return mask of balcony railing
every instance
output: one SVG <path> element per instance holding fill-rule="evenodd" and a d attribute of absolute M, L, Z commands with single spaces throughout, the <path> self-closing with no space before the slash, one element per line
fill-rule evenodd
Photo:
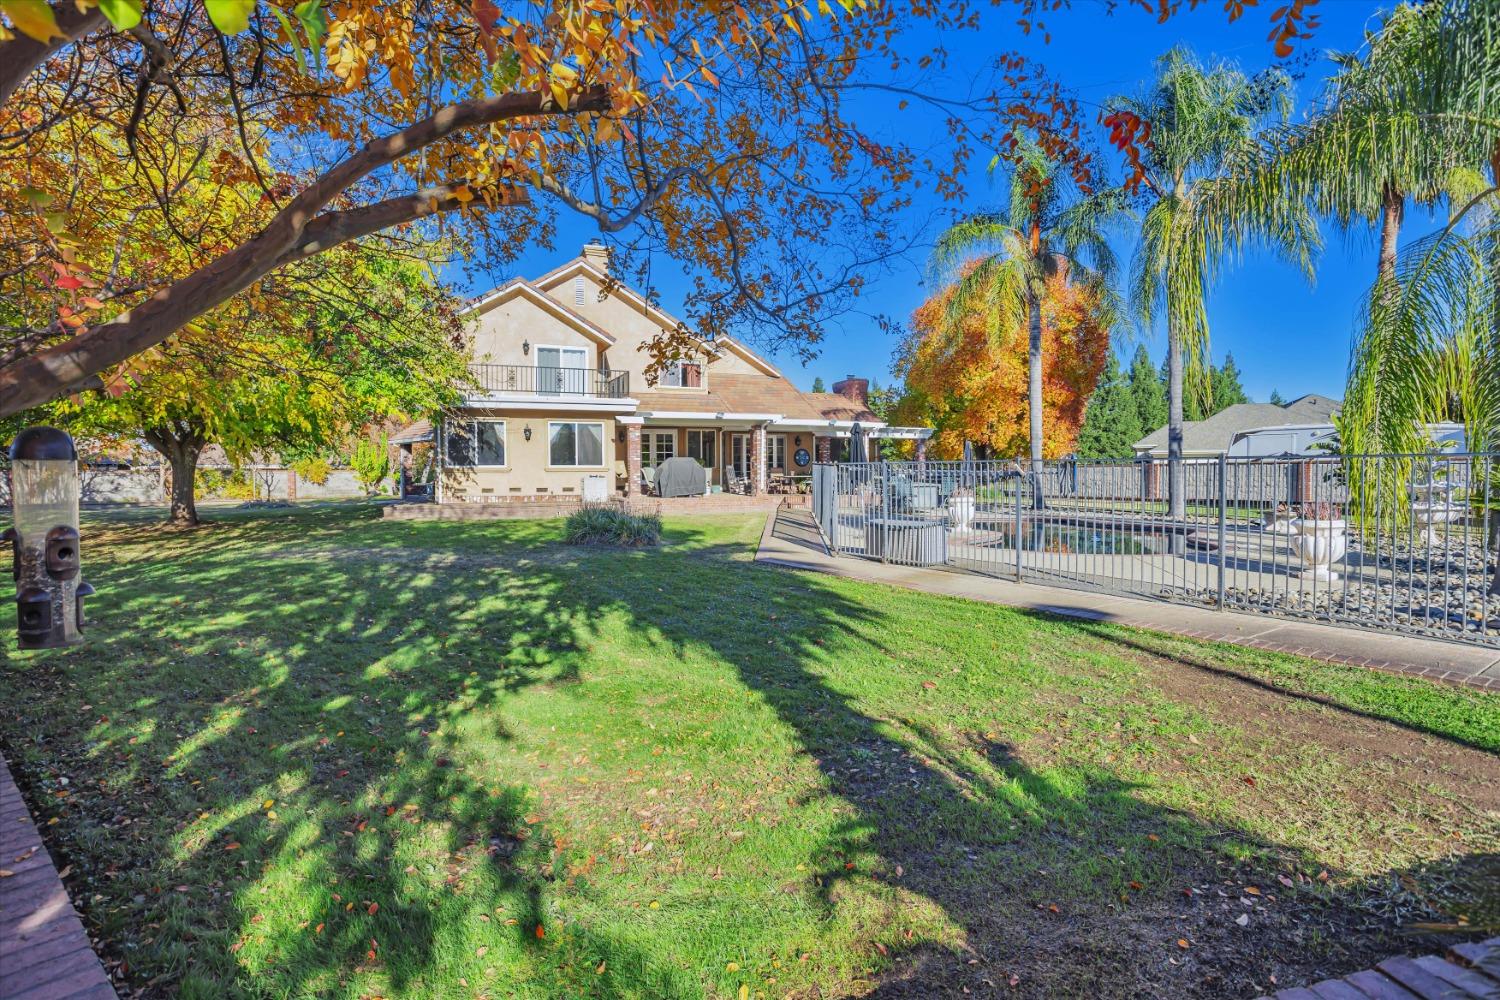
<path fill-rule="evenodd" d="M 581 396 L 611 398 L 624 398 L 629 396 L 629 372 L 615 372 L 605 369 L 525 366 L 504 364 L 471 364 L 468 368 L 481 389 L 489 393 L 512 393 L 542 396 Z"/>

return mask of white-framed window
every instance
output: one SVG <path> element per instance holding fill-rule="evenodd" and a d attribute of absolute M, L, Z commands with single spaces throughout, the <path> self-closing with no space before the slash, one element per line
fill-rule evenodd
<path fill-rule="evenodd" d="M 646 431 L 642 437 L 642 459 L 645 467 L 654 468 L 667 459 L 675 457 L 676 432 L 671 430 L 665 431 Z"/>
<path fill-rule="evenodd" d="M 786 468 L 786 435 L 767 435 L 767 442 L 768 454 L 767 463 L 769 468 Z"/>
<path fill-rule="evenodd" d="M 450 419 L 445 422 L 445 460 L 447 465 L 459 467 L 506 467 L 506 424 L 505 420 L 481 419 Z"/>
<path fill-rule="evenodd" d="M 667 387 L 699 388 L 703 386 L 703 370 L 701 362 L 694 360 L 684 360 L 669 363 L 664 371 L 658 384 Z"/>
<path fill-rule="evenodd" d="M 716 447 L 717 431 L 712 429 L 687 429 L 686 452 L 687 456 L 695 459 L 706 469 L 714 468 L 716 461 Z"/>
<path fill-rule="evenodd" d="M 597 468 L 603 466 L 604 424 L 596 422 L 574 422 L 554 421 L 549 423 L 549 465 L 556 467 L 588 467 Z"/>

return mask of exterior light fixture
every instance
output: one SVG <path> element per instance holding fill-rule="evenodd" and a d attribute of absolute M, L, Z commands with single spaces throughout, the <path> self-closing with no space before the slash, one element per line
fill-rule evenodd
<path fill-rule="evenodd" d="M 800 434 L 795 436 L 795 445 L 800 447 L 802 443 Z"/>
<path fill-rule="evenodd" d="M 523 351 L 523 355 L 529 355 L 531 347 L 528 339 L 523 339 L 523 343 L 522 345 Z"/>
<path fill-rule="evenodd" d="M 532 429 L 528 423 L 523 430 L 524 439 L 529 442 L 532 437 Z"/>

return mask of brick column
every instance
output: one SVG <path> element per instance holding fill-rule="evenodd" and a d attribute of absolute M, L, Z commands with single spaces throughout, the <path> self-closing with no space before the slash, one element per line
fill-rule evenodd
<path fill-rule="evenodd" d="M 289 467 L 286 471 L 287 493 L 287 499 L 290 501 L 297 499 L 297 473 Z"/>
<path fill-rule="evenodd" d="M 925 463 L 926 459 L 926 446 L 927 442 L 925 438 L 917 438 L 915 449 L 915 458 L 918 463 Z"/>
<path fill-rule="evenodd" d="M 816 461 L 820 463 L 828 463 L 832 461 L 832 438 L 828 436 L 820 436 L 816 438 L 815 450 L 816 456 Z"/>
<path fill-rule="evenodd" d="M 755 495 L 763 494 L 767 491 L 766 446 L 766 434 L 764 425 L 754 427 L 749 437 L 750 457 L 750 492 Z"/>
<path fill-rule="evenodd" d="M 640 495 L 642 448 L 642 426 L 637 423 L 626 424 L 626 483 L 625 490 L 627 498 L 634 498 Z"/>

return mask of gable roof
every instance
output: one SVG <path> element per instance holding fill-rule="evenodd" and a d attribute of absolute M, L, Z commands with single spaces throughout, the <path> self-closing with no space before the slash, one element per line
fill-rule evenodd
<path fill-rule="evenodd" d="M 822 416 L 830 420 L 867 422 L 879 420 L 878 416 L 866 406 L 860 404 L 856 401 L 839 393 L 825 392 L 807 392 L 802 394 L 816 407 Z"/>
<path fill-rule="evenodd" d="M 1234 404 L 1202 421 L 1184 421 L 1183 452 L 1226 452 L 1236 433 L 1254 429 L 1279 426 L 1328 423 L 1341 406 L 1341 401 L 1310 393 L 1284 405 L 1248 403 Z M 1164 451 L 1168 444 L 1168 429 L 1164 425 L 1133 444 L 1137 451 Z"/>
<path fill-rule="evenodd" d="M 615 338 L 590 320 L 548 295 L 532 283 L 520 278 L 515 278 L 496 289 L 474 300 L 460 311 L 459 315 L 463 316 L 472 313 L 483 313 L 518 296 L 523 297 L 602 346 L 611 346 L 616 342 Z"/>
<path fill-rule="evenodd" d="M 645 296 L 624 282 L 611 277 L 586 257 L 578 256 L 541 276 L 530 283 L 544 292 L 579 274 L 587 274 L 599 283 L 610 287 L 609 294 L 618 296 L 639 310 L 654 322 L 666 329 L 687 328 L 687 324 L 649 301 Z M 735 339 L 725 336 L 710 340 L 688 331 L 690 335 L 712 353 L 717 353 L 723 349 L 728 349 L 771 377 L 782 377 L 782 373 L 768 361 Z"/>

